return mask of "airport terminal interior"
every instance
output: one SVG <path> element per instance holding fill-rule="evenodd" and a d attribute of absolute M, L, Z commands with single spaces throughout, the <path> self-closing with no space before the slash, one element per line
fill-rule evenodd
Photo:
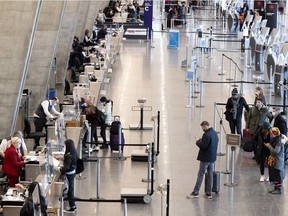
<path fill-rule="evenodd" d="M 102 110 L 103 106 L 98 100 L 103 96 L 113 100 L 113 116 L 120 116 L 121 125 L 125 139 L 125 145 L 122 152 L 101 149 L 89 148 L 89 143 L 82 147 L 84 125 L 80 127 L 77 123 L 79 116 L 65 126 L 52 123 L 52 129 L 46 131 L 56 143 L 61 141 L 61 135 L 55 136 L 55 131 L 76 143 L 79 158 L 83 158 L 85 169 L 75 180 L 75 192 L 77 211 L 73 213 L 62 212 L 70 206 L 65 199 L 61 208 L 61 187 L 53 185 L 45 197 L 55 195 L 57 199 L 54 204 L 48 199 L 50 215 L 60 215 L 109 216 L 113 215 L 152 216 L 168 215 L 177 216 L 241 215 L 245 216 L 268 215 L 288 215 L 287 197 L 288 191 L 287 177 L 283 182 L 283 193 L 275 195 L 268 192 L 274 186 L 268 182 L 260 182 L 260 173 L 259 166 L 253 158 L 253 152 L 246 152 L 238 145 L 228 145 L 226 135 L 230 133 L 229 123 L 225 120 L 225 105 L 235 87 L 252 108 L 257 85 L 263 89 L 268 109 L 277 106 L 283 111 L 283 104 L 287 104 L 286 99 L 287 60 L 288 55 L 287 36 L 287 16 L 276 8 L 277 18 L 269 21 L 259 18 L 259 14 L 247 16 L 242 31 L 238 23 L 238 15 L 237 8 L 243 5 L 232 1 L 228 3 L 225 18 L 214 1 L 196 2 L 183 19 L 177 20 L 177 16 L 167 21 L 164 15 L 165 3 L 173 5 L 173 1 L 144 1 L 144 11 L 146 2 L 153 4 L 153 15 L 151 40 L 145 29 L 143 38 L 143 26 L 137 27 L 124 23 L 108 23 L 106 40 L 96 47 L 102 55 L 92 57 L 83 74 L 78 77 L 79 82 L 72 82 L 71 75 L 73 68 L 67 69 L 74 34 L 82 41 L 85 29 L 92 30 L 99 9 L 104 9 L 110 1 L 55 1 L 52 6 L 51 1 L 40 1 L 0 2 L 4 9 L 12 11 L 19 23 L 9 22 L 13 26 L 12 30 L 1 22 L 4 29 L 1 35 L 7 44 L 1 42 L 3 57 L 2 66 L 0 91 L 3 105 L 0 109 L 1 116 L 4 120 L 0 126 L 2 137 L 6 137 L 16 130 L 24 130 L 24 119 L 27 114 L 34 132 L 32 116 L 38 104 L 49 96 L 56 95 L 59 99 L 65 115 L 76 114 L 72 101 L 81 97 L 91 97 L 95 106 Z M 191 199 L 186 198 L 193 190 L 196 181 L 199 164 L 197 159 L 198 149 L 195 140 L 203 135 L 200 123 L 207 120 L 218 133 L 219 140 L 215 170 L 220 172 L 220 189 L 218 193 L 212 193 L 212 200 L 205 197 L 203 180 L 199 198 Z M 7 192 L 3 186 L 2 199 L 3 215 L 17 215 L 13 209 L 19 212 L 19 206 L 6 198 Z M 97 74 L 95 64 L 101 68 L 97 82 L 89 81 L 88 73 Z M 28 150 L 33 151 L 34 139 L 25 139 Z M 70 84 L 72 95 L 64 92 L 66 78 Z M 17 3 L 22 5 L 21 9 L 13 11 Z M 2 21 L 9 13 L 5 12 L 0 16 Z M 109 142 L 109 126 L 105 132 Z M 100 131 L 98 127 L 99 146 L 101 146 Z M 12 80 L 8 68 L 15 74 Z M 247 124 L 242 117 L 242 129 Z M 253 2 L 248 1 L 249 7 L 253 9 Z M 10 42 L 9 35 L 13 35 L 14 42 Z M 112 32 L 116 32 L 116 36 L 111 39 Z M 100 51 L 99 46 L 108 48 Z M 26 93 L 22 94 L 23 89 L 29 89 Z M 45 145 L 43 138 L 40 144 Z M 151 5 L 146 6 L 151 11 Z M 266 167 L 265 174 L 269 174 Z"/>

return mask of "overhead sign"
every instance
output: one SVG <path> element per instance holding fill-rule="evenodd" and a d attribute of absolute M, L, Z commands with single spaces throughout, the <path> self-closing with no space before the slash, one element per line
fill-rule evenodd
<path fill-rule="evenodd" d="M 148 27 L 149 27 L 149 40 L 151 37 L 152 26 L 153 12 L 153 0 L 145 0 L 143 5 L 144 7 L 144 25 Z"/>

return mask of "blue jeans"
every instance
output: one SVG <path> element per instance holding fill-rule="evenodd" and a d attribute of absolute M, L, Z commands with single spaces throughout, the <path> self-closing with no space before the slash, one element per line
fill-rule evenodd
<path fill-rule="evenodd" d="M 68 196 L 68 200 L 70 208 L 73 207 L 77 206 L 75 204 L 74 189 L 74 182 L 76 175 L 76 174 L 67 175 L 66 173 L 66 175 L 68 182 L 68 188 L 69 186 L 67 196 Z"/>
<path fill-rule="evenodd" d="M 214 162 L 201 162 L 200 160 L 199 170 L 198 172 L 197 179 L 193 192 L 198 193 L 199 193 L 203 179 L 204 175 L 207 169 L 207 175 L 208 173 L 207 180 L 207 184 L 205 188 L 205 193 L 210 193 L 212 192 L 213 180 Z"/>

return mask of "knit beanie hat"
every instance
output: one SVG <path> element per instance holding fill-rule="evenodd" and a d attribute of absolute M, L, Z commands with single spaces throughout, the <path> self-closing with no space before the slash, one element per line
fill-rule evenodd
<path fill-rule="evenodd" d="M 262 128 L 266 129 L 270 129 L 271 127 L 269 122 L 265 121 L 264 122 L 262 126 Z"/>

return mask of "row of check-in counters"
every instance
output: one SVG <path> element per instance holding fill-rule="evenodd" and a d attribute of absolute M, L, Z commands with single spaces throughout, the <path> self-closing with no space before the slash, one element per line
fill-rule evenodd
<path fill-rule="evenodd" d="M 62 199 L 63 182 L 59 178 L 61 174 L 54 171 L 53 167 L 59 165 L 60 161 L 56 160 L 53 156 L 64 155 L 64 151 L 59 144 L 63 141 L 63 137 L 73 140 L 76 148 L 79 153 L 78 157 L 82 158 L 82 149 L 80 144 L 86 132 L 87 125 L 84 124 L 85 117 L 81 116 L 78 108 L 68 100 L 61 103 L 63 116 L 54 123 L 48 122 L 47 129 L 47 138 L 48 142 L 53 143 L 52 154 L 47 161 L 47 155 L 42 150 L 40 153 L 30 152 L 27 157 L 29 162 L 25 164 L 25 181 L 21 181 L 20 184 L 24 186 L 25 189 L 21 188 L 9 188 L 5 195 L 4 194 L 2 200 L 3 216 L 20 215 L 20 211 L 27 197 L 27 191 L 29 183 L 33 181 L 39 182 L 42 195 L 47 198 L 48 212 L 54 215 L 63 215 L 63 197 Z M 116 56 L 119 52 L 124 31 L 121 27 L 115 36 L 109 38 L 105 42 L 105 49 L 98 50 L 105 56 L 104 60 L 99 65 L 100 67 L 95 70 L 95 64 L 85 65 L 85 72 L 80 75 L 78 84 L 73 89 L 73 100 L 78 102 L 81 97 L 85 98 L 89 97 L 93 99 L 94 105 L 96 105 L 100 95 L 105 95 L 104 85 L 108 83 L 112 73 L 112 66 Z M 89 79 L 90 75 L 96 77 L 96 81 L 90 81 Z M 92 57 L 90 62 L 99 62 L 96 57 Z M 32 201 L 39 202 L 38 198 Z M 65 121 L 64 125 L 60 123 L 61 121 Z"/>

